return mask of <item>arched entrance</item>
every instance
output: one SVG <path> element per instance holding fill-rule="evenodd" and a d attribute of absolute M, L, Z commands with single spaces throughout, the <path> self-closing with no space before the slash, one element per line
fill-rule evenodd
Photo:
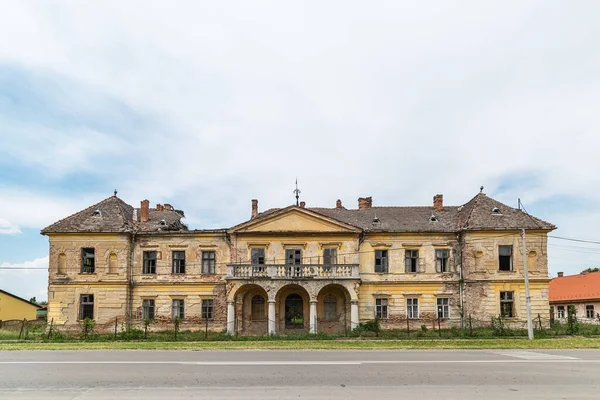
<path fill-rule="evenodd" d="M 340 334 L 350 329 L 351 310 L 350 309 L 350 294 L 344 286 L 336 284 L 325 285 L 319 292 L 318 297 L 317 313 L 318 317 L 318 331 L 334 334 Z"/>
<path fill-rule="evenodd" d="M 304 329 L 304 303 L 302 298 L 299 294 L 293 293 L 288 295 L 285 299 L 285 329 Z"/>
<path fill-rule="evenodd" d="M 258 336 L 267 334 L 268 324 L 267 307 L 268 295 L 264 288 L 254 284 L 247 284 L 240 287 L 235 294 L 236 303 L 235 310 L 236 315 L 235 322 L 235 332 L 240 335 L 247 335 Z"/>

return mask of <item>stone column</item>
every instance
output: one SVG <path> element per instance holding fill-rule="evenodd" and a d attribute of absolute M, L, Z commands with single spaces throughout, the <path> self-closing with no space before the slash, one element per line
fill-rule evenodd
<path fill-rule="evenodd" d="M 359 304 L 358 300 L 351 300 L 351 316 L 350 318 L 351 322 L 350 326 L 352 330 L 358 327 L 359 323 Z"/>
<path fill-rule="evenodd" d="M 273 300 L 269 300 L 268 303 L 268 334 L 271 335 L 275 335 L 276 333 L 276 302 Z"/>
<path fill-rule="evenodd" d="M 227 304 L 227 331 L 228 335 L 234 335 L 235 333 L 235 302 L 231 301 L 232 302 L 228 301 Z"/>
<path fill-rule="evenodd" d="M 309 330 L 310 334 L 316 334 L 317 332 L 317 300 L 311 300 L 310 303 L 310 316 L 309 325 L 310 329 Z"/>

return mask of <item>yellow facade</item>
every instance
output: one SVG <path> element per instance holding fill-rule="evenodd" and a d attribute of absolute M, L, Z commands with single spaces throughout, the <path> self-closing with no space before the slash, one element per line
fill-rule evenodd
<path fill-rule="evenodd" d="M 19 320 L 27 319 L 28 320 L 36 320 L 36 312 L 39 308 L 39 307 L 23 299 L 0 290 L 0 321 Z"/>

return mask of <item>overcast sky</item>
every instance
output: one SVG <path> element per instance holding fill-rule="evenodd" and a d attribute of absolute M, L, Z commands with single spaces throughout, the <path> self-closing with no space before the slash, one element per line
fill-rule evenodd
<path fill-rule="evenodd" d="M 136 207 L 143 198 L 184 209 L 191 228 L 228 227 L 245 220 L 250 215 L 250 199 L 258 197 L 260 209 L 291 205 L 296 178 L 308 206 L 333 206 L 339 197 L 346 207 L 355 207 L 358 196 L 373 196 L 374 205 L 429 205 L 435 193 L 443 193 L 445 204 L 458 205 L 469 201 L 483 184 L 487 194 L 513 207 L 520 196 L 529 212 L 559 226 L 554 235 L 600 241 L 599 173 L 600 3 L 593 1 L 434 1 L 426 2 L 302 1 L 177 1 L 29 2 L 0 0 L 0 264 L 0 288 L 25 297 L 47 298 L 47 271 L 14 269 L 6 267 L 48 267 L 48 242 L 38 231 L 46 225 L 110 196 L 116 187 L 120 197 Z M 600 245 L 549 240 L 549 272 L 577 273 L 586 268 L 600 265 Z"/>

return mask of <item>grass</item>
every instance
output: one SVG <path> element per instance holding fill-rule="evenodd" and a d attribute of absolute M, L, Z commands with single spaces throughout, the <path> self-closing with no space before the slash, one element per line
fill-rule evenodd
<path fill-rule="evenodd" d="M 13 350 L 373 350 L 416 349 L 600 349 L 600 338 L 568 337 L 570 338 L 545 338 L 532 340 L 518 338 L 470 339 L 411 339 L 395 340 L 368 339 L 318 340 L 241 340 L 182 342 L 132 341 L 97 342 L 27 342 L 21 341 L 0 343 L 0 351 Z"/>

